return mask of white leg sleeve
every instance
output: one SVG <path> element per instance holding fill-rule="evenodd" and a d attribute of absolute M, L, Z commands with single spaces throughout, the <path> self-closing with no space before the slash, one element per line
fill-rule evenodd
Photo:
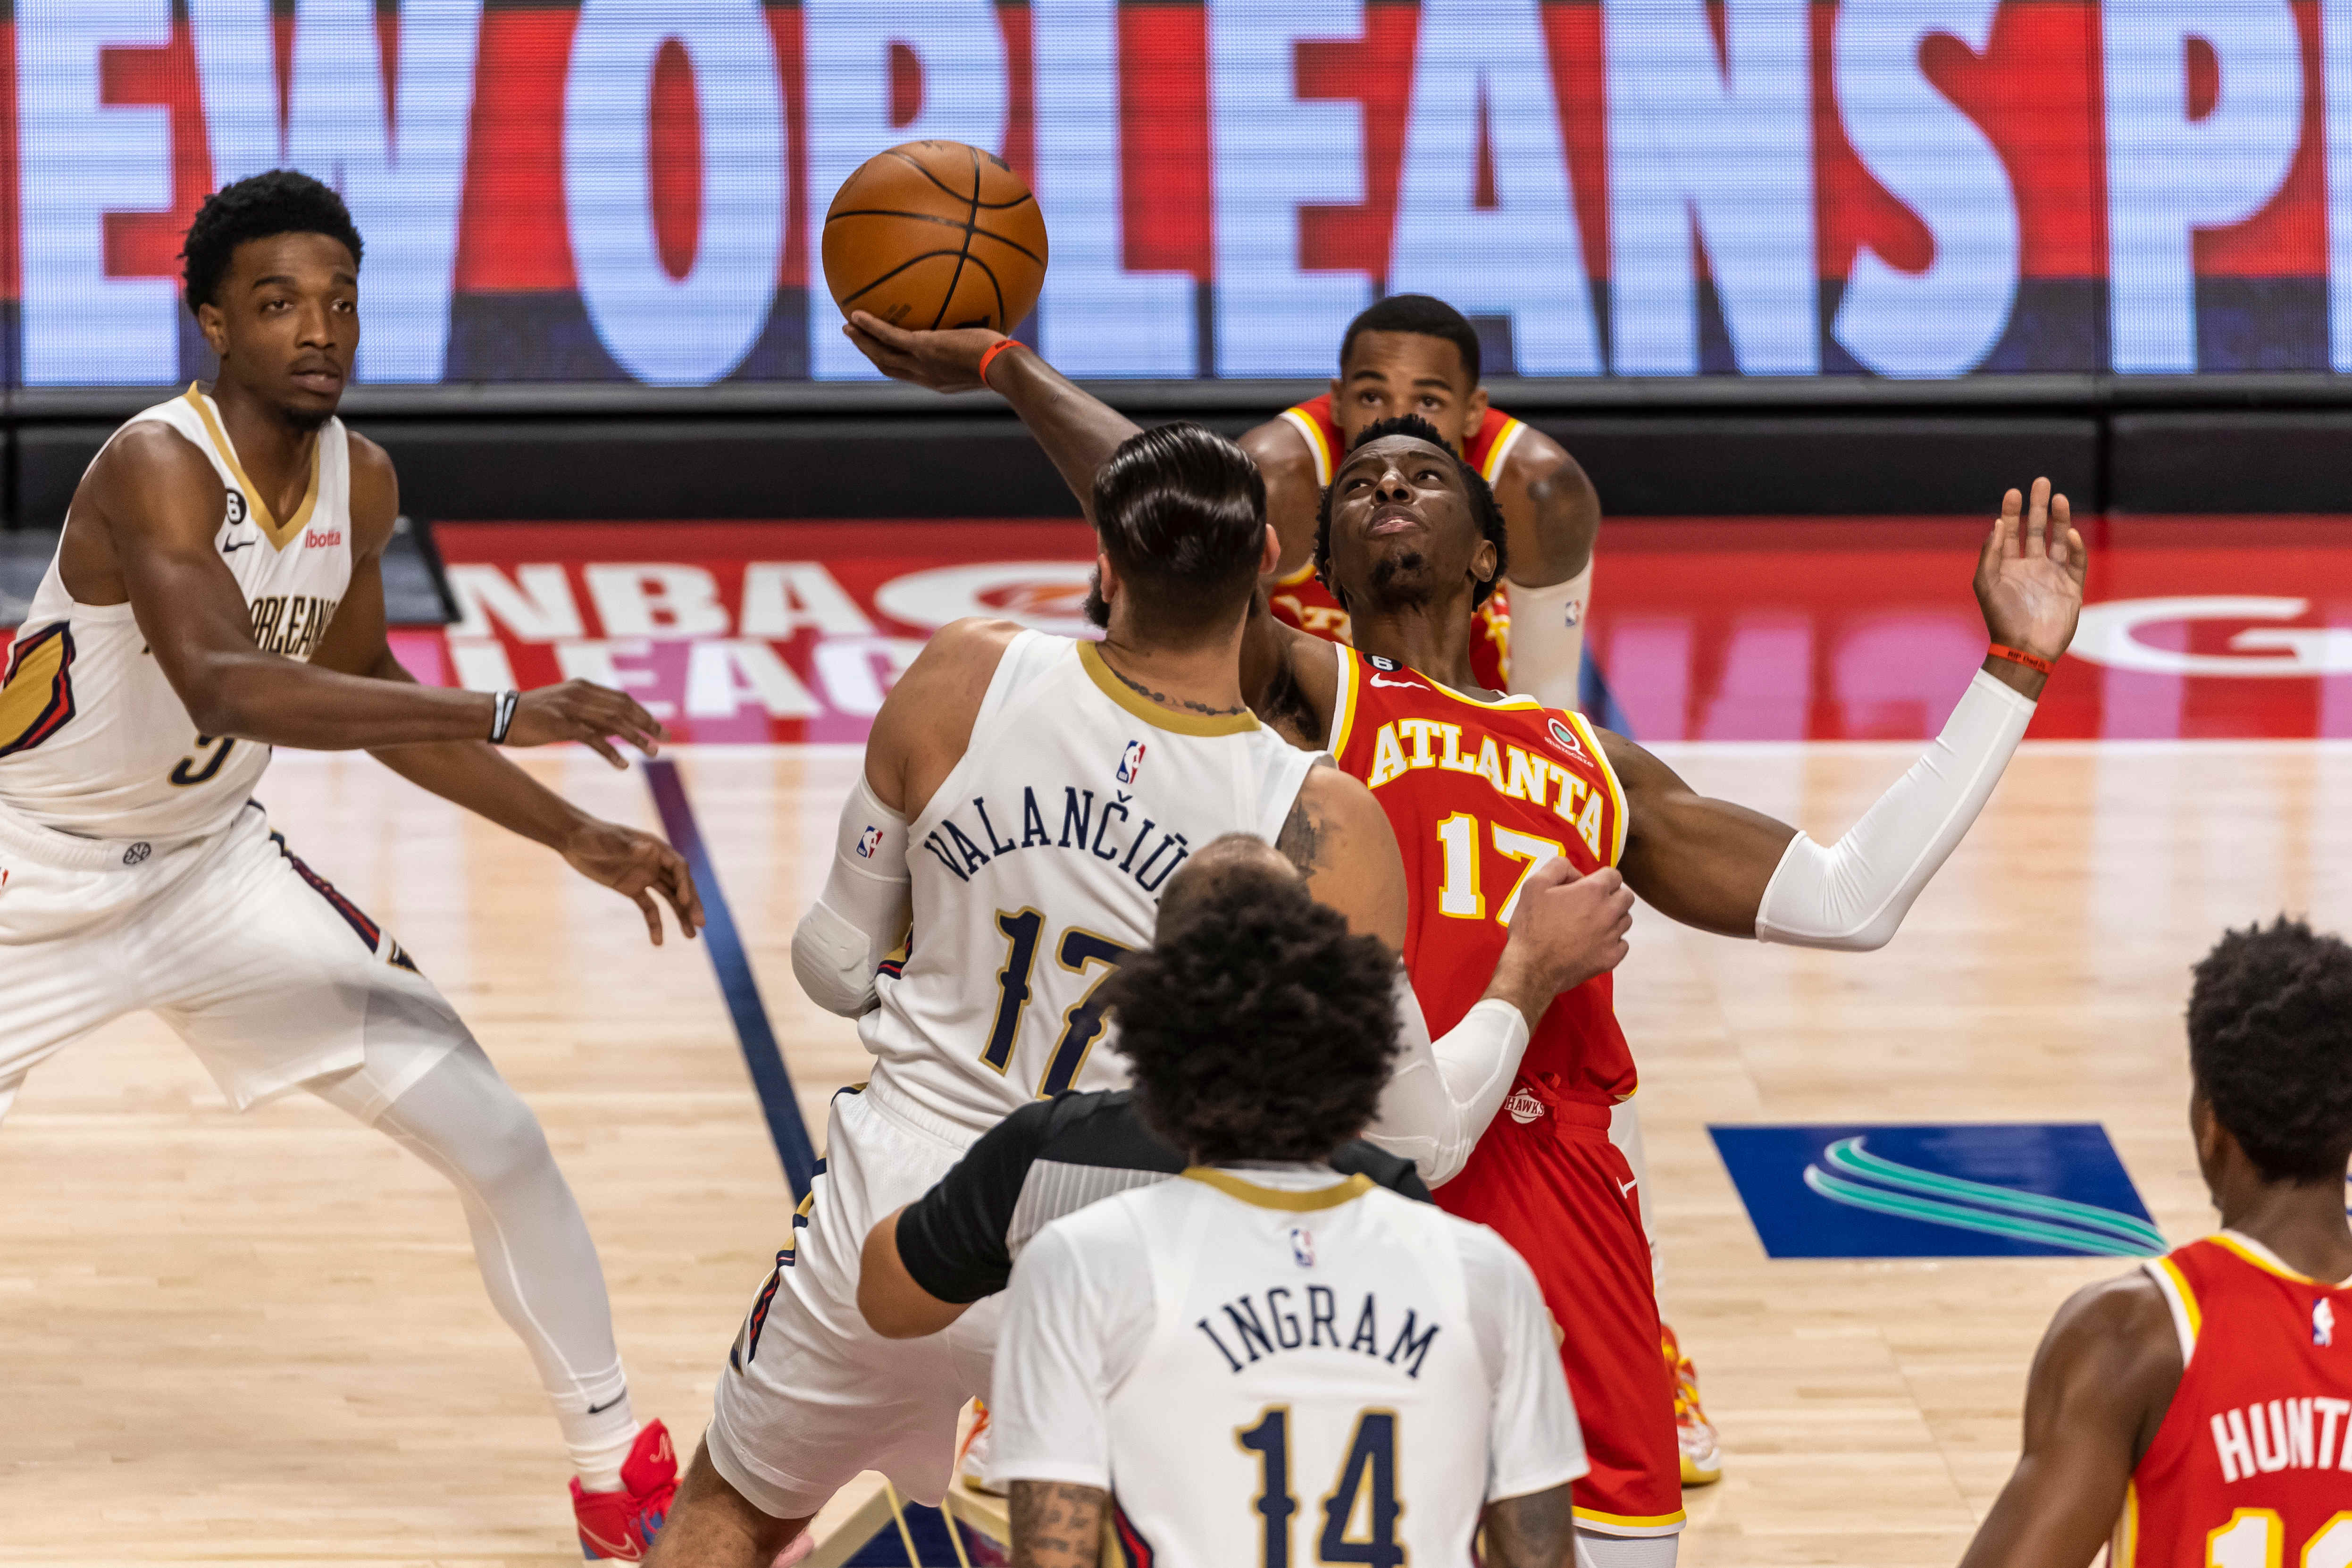
<path fill-rule="evenodd" d="M 636 1431 L 613 1332 L 605 1287 L 593 1241 L 534 1115 L 471 1039 L 466 1038 L 373 1118 L 375 1126 L 442 1173 L 453 1184 L 463 1205 L 482 1279 L 492 1304 L 529 1350 L 577 1463 Z M 369 1074 L 404 1065 L 390 1058 L 313 1085 L 314 1092 L 346 1110 L 361 1112 L 376 1096 Z"/>
<path fill-rule="evenodd" d="M 1675 1568 L 1678 1552 L 1679 1534 L 1644 1537 L 1624 1537 L 1607 1535 L 1580 1528 L 1575 1532 L 1577 1568 Z"/>
<path fill-rule="evenodd" d="M 1579 710 L 1584 626 L 1591 599 L 1594 564 L 1590 560 L 1584 570 L 1565 582 L 1534 588 L 1506 579 L 1510 613 L 1509 650 L 1510 683 L 1516 692 L 1535 696 L 1549 706 L 1572 710 Z"/>
<path fill-rule="evenodd" d="M 837 827 L 836 852 L 824 891 L 797 925 L 791 948 L 794 972 L 809 998 L 837 1016 L 856 1017 L 875 1005 L 877 968 L 905 936 L 912 914 L 907 820 L 877 799 L 862 771 L 843 808 Z"/>
<path fill-rule="evenodd" d="M 1927 753 L 1834 845 L 1823 848 L 1801 832 L 1790 842 L 1760 901 L 1755 928 L 1759 941 L 1855 952 L 1875 950 L 1891 939 L 1915 900 L 1979 814 L 2035 711 L 2036 703 L 1980 669 Z"/>
<path fill-rule="evenodd" d="M 1651 1257 L 1654 1291 L 1662 1291 L 1663 1262 L 1656 1234 L 1642 1124 L 1635 1100 L 1628 1098 L 1612 1106 L 1608 1136 L 1625 1159 L 1636 1183 L 1635 1193 L 1639 1212 Z"/>
<path fill-rule="evenodd" d="M 1482 1000 L 1443 1038 L 1433 1042 L 1408 977 L 1400 968 L 1395 985 L 1402 1047 L 1381 1102 L 1379 1117 L 1364 1136 L 1391 1152 L 1414 1160 L 1424 1181 L 1433 1188 L 1458 1174 L 1508 1092 L 1530 1034 L 1528 1021 L 1513 1005 L 1498 1000 Z"/>

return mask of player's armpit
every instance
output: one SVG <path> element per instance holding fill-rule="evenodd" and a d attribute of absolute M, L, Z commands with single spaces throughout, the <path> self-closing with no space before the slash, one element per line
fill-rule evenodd
<path fill-rule="evenodd" d="M 2173 1398 L 2184 1369 L 2179 1338 L 2163 1298 L 2150 1280 L 2137 1274 L 2085 1288 L 2059 1309 L 2034 1359 L 2026 1394 L 2023 1448 L 2019 1463 L 1962 1560 L 1961 1568 L 2086 1568 L 2105 1542 L 2123 1505 L 2129 1477 Z"/>
<path fill-rule="evenodd" d="M 1624 794 L 1628 833 L 1618 865 L 1637 896 L 1679 922 L 1724 936 L 1754 937 L 1759 908 L 1797 829 L 1735 803 L 1700 795 L 1660 760 L 1630 741 L 1607 731 L 1596 731 Z"/>
<path fill-rule="evenodd" d="M 918 817 L 969 746 L 973 724 L 1004 651 L 1023 628 L 1014 622 L 973 617 L 951 622 L 934 635 L 886 697 L 870 731 L 865 752 L 865 776 L 877 801 L 908 820 Z"/>
<path fill-rule="evenodd" d="M 1484 1518 L 1484 1562 L 1490 1568 L 1559 1568 L 1572 1560 L 1573 1516 L 1570 1485 L 1563 1484 L 1539 1492 L 1498 1500 L 1489 1505 Z"/>
<path fill-rule="evenodd" d="M 906 1268 L 898 1246 L 898 1226 L 903 1207 L 884 1217 L 869 1232 L 863 1247 L 856 1297 L 859 1311 L 874 1332 L 887 1339 L 912 1339 L 943 1331 L 961 1317 L 968 1305 L 943 1301 L 927 1292 Z"/>
<path fill-rule="evenodd" d="M 1275 847 L 1298 868 L 1313 898 L 1346 916 L 1352 931 L 1379 936 L 1392 949 L 1402 952 L 1407 927 L 1407 888 L 1402 862 L 1388 819 L 1365 785 L 1323 760 L 1310 770 Z"/>
<path fill-rule="evenodd" d="M 1013 1568 L 1095 1568 L 1098 1561 L 1106 1493 L 1101 1489 L 1064 1482 L 1014 1480 L 1009 1493 Z"/>

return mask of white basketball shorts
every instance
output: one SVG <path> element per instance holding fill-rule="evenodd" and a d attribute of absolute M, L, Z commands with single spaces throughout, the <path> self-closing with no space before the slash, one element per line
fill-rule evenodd
<path fill-rule="evenodd" d="M 833 1493 L 864 1469 L 880 1470 L 906 1496 L 936 1507 L 949 1483 L 961 1408 L 988 1388 L 999 1314 L 995 1297 L 976 1304 L 945 1332 L 911 1341 L 884 1340 L 866 1327 L 856 1302 L 861 1250 L 873 1224 L 923 1194 L 961 1158 L 975 1134 L 929 1114 L 879 1083 L 836 1095 L 830 1115 L 826 1158 L 720 1374 L 706 1442 L 715 1468 L 747 1500 L 774 1519 L 813 1516 Z"/>
<path fill-rule="evenodd" d="M 50 830 L 0 809 L 0 1116 L 33 1066 L 100 1026 L 131 1011 L 153 1010 L 193 1048 L 233 1106 L 242 1110 L 322 1075 L 360 1066 L 369 1038 L 423 1047 L 402 1053 L 398 1080 L 377 1084 L 379 1104 L 356 1111 L 378 1113 L 467 1036 L 454 1012 L 386 931 L 284 847 L 258 804 L 250 802 L 224 830 L 175 844 L 88 838 Z"/>

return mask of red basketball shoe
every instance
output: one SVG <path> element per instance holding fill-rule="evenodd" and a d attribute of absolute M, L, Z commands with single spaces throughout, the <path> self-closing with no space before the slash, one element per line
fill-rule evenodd
<path fill-rule="evenodd" d="M 570 1484 L 576 1524 L 584 1556 L 589 1561 L 640 1562 L 664 1523 L 677 1489 L 677 1473 L 673 1444 L 663 1422 L 655 1419 L 642 1428 L 620 1470 L 624 1485 L 619 1491 L 586 1491 L 575 1477 Z"/>

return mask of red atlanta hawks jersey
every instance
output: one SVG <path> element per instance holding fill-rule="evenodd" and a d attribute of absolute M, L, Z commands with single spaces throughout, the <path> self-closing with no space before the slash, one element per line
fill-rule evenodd
<path fill-rule="evenodd" d="M 2156 1436 L 2133 1473 L 2110 1555 L 2115 1568 L 2247 1568 L 2352 1563 L 2352 1282 L 2326 1284 L 2297 1274 L 2252 1238 L 2225 1230 L 2143 1266 L 2168 1300 L 2185 1360 L 2182 1379 Z"/>
<path fill-rule="evenodd" d="M 1312 560 L 1276 583 L 1269 596 L 1276 618 L 1312 634 L 1344 645 L 1349 638 L 1349 616 L 1316 575 Z M 1508 605 L 1506 588 L 1500 583 L 1474 613 L 1473 668 L 1479 681 L 1489 689 L 1508 690 Z M 1327 488 L 1347 445 L 1332 416 L 1331 397 L 1327 394 L 1285 411 L 1281 417 L 1302 434 L 1315 460 L 1318 488 Z M 1490 407 L 1466 441 L 1465 459 L 1493 486 L 1526 427 L 1522 422 Z"/>
<path fill-rule="evenodd" d="M 1624 796 L 1593 732 L 1582 718 L 1519 696 L 1491 702 L 1463 696 L 1414 671 L 1343 646 L 1329 748 L 1339 767 L 1368 784 L 1391 821 L 1407 874 L 1410 908 L 1404 958 L 1433 1037 L 1450 1030 L 1483 994 L 1503 948 L 1524 878 L 1542 858 L 1563 856 L 1582 874 L 1616 863 L 1627 832 Z M 1633 1093 L 1638 1082 L 1629 1048 L 1613 1013 L 1612 976 L 1604 973 L 1558 997 L 1534 1026 L 1519 1075 L 1537 1093 L 1606 1106 Z"/>

